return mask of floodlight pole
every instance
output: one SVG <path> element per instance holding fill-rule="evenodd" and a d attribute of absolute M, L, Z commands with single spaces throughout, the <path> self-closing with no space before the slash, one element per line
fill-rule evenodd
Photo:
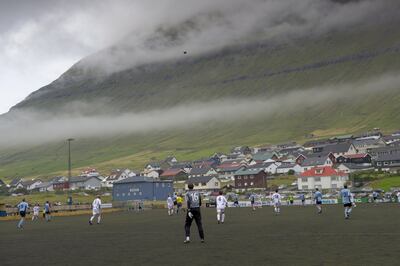
<path fill-rule="evenodd" d="M 71 178 L 71 142 L 75 140 L 73 138 L 69 138 L 68 140 L 67 138 L 68 146 L 68 180 L 72 179 Z"/>

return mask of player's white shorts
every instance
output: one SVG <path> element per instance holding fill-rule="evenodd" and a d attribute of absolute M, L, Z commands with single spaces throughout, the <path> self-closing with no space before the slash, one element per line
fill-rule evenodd
<path fill-rule="evenodd" d="M 168 204 L 168 209 L 173 209 L 174 207 L 174 205 L 172 204 Z"/>
<path fill-rule="evenodd" d="M 273 205 L 275 207 L 279 207 L 281 204 L 281 202 L 274 202 Z"/>
<path fill-rule="evenodd" d="M 35 216 L 39 216 L 39 212 L 34 212 L 33 215 Z"/>
<path fill-rule="evenodd" d="M 224 213 L 225 209 L 226 208 L 217 208 L 217 213 Z"/>
<path fill-rule="evenodd" d="M 100 213 L 100 209 L 93 209 L 93 215 L 99 215 Z"/>

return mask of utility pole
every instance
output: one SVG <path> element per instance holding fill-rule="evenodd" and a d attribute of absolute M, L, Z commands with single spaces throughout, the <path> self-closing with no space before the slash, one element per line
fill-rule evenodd
<path fill-rule="evenodd" d="M 68 180 L 72 179 L 71 178 L 71 142 L 75 140 L 73 138 L 69 138 L 68 140 L 67 138 L 68 146 Z"/>

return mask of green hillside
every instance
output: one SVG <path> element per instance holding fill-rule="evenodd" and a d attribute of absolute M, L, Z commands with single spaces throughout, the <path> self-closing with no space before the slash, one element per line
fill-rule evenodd
<path fill-rule="evenodd" d="M 293 40 L 283 43 L 270 43 L 263 41 L 240 47 L 232 47 L 210 54 L 199 57 L 184 56 L 178 61 L 138 67 L 98 78 L 80 69 L 85 59 L 69 70 L 58 80 L 35 93 L 13 108 L 12 112 L 30 108 L 50 110 L 56 114 L 67 102 L 82 101 L 92 103 L 99 99 L 115 113 L 144 111 L 167 108 L 182 104 L 189 105 L 193 102 L 210 102 L 220 99 L 232 98 L 239 99 L 281 99 L 283 103 L 270 114 L 258 114 L 251 118 L 238 112 L 237 119 L 222 119 L 217 112 L 214 119 L 185 129 L 177 128 L 130 135 L 123 135 L 99 139 L 78 139 L 73 144 L 73 160 L 75 169 L 87 166 L 93 166 L 105 171 L 115 167 L 141 168 L 146 160 L 159 159 L 173 153 L 180 159 L 193 159 L 209 155 L 217 151 L 227 151 L 233 145 L 256 145 L 291 140 L 304 141 L 306 135 L 312 133 L 318 137 L 359 132 L 378 127 L 387 132 L 400 128 L 400 84 L 391 84 L 390 89 L 384 89 L 377 82 L 376 87 L 364 92 L 364 86 L 383 75 L 397 76 L 400 70 L 400 30 L 395 23 L 346 30 L 346 32 L 332 32 L 323 36 Z M 66 170 L 66 146 L 61 142 L 44 145 L 0 150 L 0 177 L 49 175 Z M 304 92 L 310 100 L 289 100 L 285 98 L 298 91 Z M 313 99 L 314 91 L 326 91 L 330 93 L 321 101 Z M 247 113 L 251 114 L 253 107 L 250 102 Z"/>

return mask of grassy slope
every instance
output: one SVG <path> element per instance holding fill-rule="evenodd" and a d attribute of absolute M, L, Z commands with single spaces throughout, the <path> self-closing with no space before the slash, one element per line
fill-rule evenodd
<path fill-rule="evenodd" d="M 300 40 L 270 49 L 260 45 L 240 49 L 233 52 L 225 51 L 212 56 L 192 59 L 151 70 L 131 70 L 116 74 L 102 82 L 86 81 L 68 88 L 69 93 L 59 97 L 64 92 L 58 91 L 43 98 L 22 103 L 19 107 L 38 106 L 57 106 L 70 100 L 83 100 L 92 98 L 95 94 L 99 97 L 113 96 L 112 104 L 120 106 L 125 110 L 145 110 L 151 106 L 166 107 L 194 100 L 206 101 L 230 96 L 244 98 L 249 96 L 282 94 L 295 89 L 304 89 L 331 84 L 338 85 L 400 70 L 400 51 L 394 50 L 384 53 L 380 52 L 385 48 L 398 47 L 400 43 L 399 30 L 392 26 L 372 28 L 355 32 L 331 34 L 316 40 Z M 398 129 L 400 118 L 400 94 L 395 91 L 382 93 L 318 105 L 305 108 L 294 108 L 295 112 L 288 113 L 278 110 L 274 117 L 261 117 L 251 120 L 242 121 L 238 113 L 238 122 L 208 123 L 191 129 L 173 130 L 130 136 L 121 136 L 105 139 L 80 139 L 73 144 L 73 159 L 75 171 L 87 166 L 94 166 L 103 171 L 118 167 L 142 168 L 145 162 L 152 159 L 161 159 L 170 154 L 174 154 L 180 159 L 194 159 L 210 155 L 217 151 L 228 151 L 232 145 L 254 145 L 291 140 L 305 141 L 305 134 L 313 133 L 320 137 L 364 131 L 374 127 L 379 127 L 387 131 Z M 42 146 L 0 151 L 0 177 L 50 175 L 63 172 L 66 168 L 66 148 L 61 142 Z M 354 59 L 335 64 L 265 77 L 265 73 L 277 72 L 304 66 L 362 52 L 376 52 L 377 54 L 366 59 Z M 282 110 L 288 108 L 282 105 Z"/>

